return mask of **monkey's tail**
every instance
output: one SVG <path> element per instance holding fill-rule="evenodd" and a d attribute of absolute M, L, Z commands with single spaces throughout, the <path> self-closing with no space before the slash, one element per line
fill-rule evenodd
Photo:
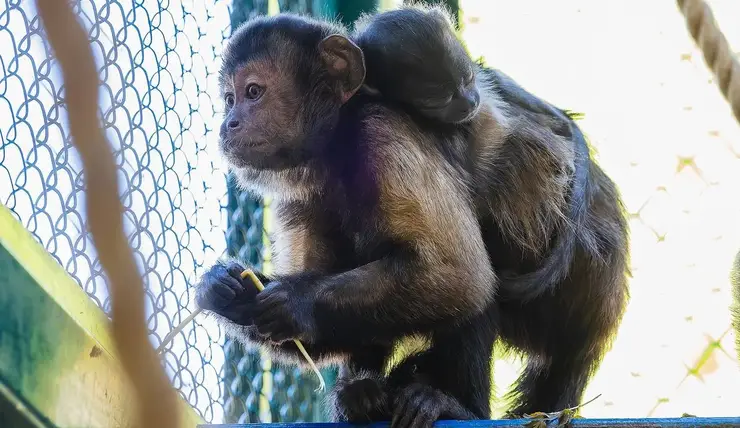
<path fill-rule="evenodd" d="M 740 363 L 740 250 L 736 256 L 731 274 L 731 281 L 733 292 L 732 323 L 735 331 L 736 341 L 736 351 L 738 356 L 738 360 Z"/>
<path fill-rule="evenodd" d="M 576 250 L 578 239 L 577 229 L 585 223 L 588 210 L 590 187 L 589 173 L 590 167 L 590 157 L 588 145 L 584 136 L 571 117 L 566 113 L 569 119 L 575 151 L 574 168 L 567 223 L 565 229 L 557 238 L 549 254 L 535 271 L 522 274 L 502 273 L 499 289 L 502 299 L 510 300 L 530 300 L 550 291 L 569 274 Z"/>

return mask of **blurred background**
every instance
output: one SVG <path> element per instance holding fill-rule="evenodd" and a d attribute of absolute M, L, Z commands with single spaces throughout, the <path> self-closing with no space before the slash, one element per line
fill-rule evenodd
<path fill-rule="evenodd" d="M 687 413 L 704 416 L 736 415 L 740 398 L 740 368 L 737 363 L 728 307 L 731 301 L 729 274 L 735 254 L 740 248 L 740 129 L 685 26 L 676 2 L 559 0 L 551 1 L 461 0 L 463 34 L 472 56 L 483 56 L 488 63 L 505 71 L 526 88 L 560 107 L 585 113 L 584 119 L 579 122 L 597 153 L 597 160 L 618 184 L 630 216 L 632 273 L 630 303 L 613 347 L 586 392 L 584 401 L 601 394 L 600 398 L 581 410 L 585 417 L 614 417 L 637 416 L 672 417 Z M 740 43 L 740 3 L 735 0 L 709 0 L 718 23 L 736 52 Z M 520 365 L 516 360 L 496 361 L 495 375 L 499 394 L 516 378 Z"/>
<path fill-rule="evenodd" d="M 740 249 L 740 131 L 690 36 L 675 2 L 556 0 L 459 0 L 459 24 L 471 54 L 506 72 L 529 90 L 560 107 L 586 114 L 580 123 L 595 149 L 598 161 L 620 187 L 630 217 L 632 266 L 631 301 L 614 345 L 587 390 L 584 401 L 602 394 L 581 411 L 585 417 L 737 416 L 740 376 L 730 321 L 729 273 L 735 253 Z M 146 281 L 150 334 L 154 346 L 192 310 L 190 284 L 222 254 L 236 255 L 269 271 L 269 251 L 264 232 L 270 229 L 269 201 L 256 201 L 235 189 L 218 157 L 215 144 L 222 109 L 215 82 L 222 45 L 233 27 L 253 15 L 289 11 L 341 18 L 347 23 L 373 1 L 143 0 L 134 3 L 102 0 L 73 1 L 89 32 L 102 77 L 102 120 L 119 162 L 127 231 Z M 59 71 L 41 34 L 32 2 L 4 0 L 0 5 L 0 200 L 106 313 L 110 308 L 104 279 L 86 228 L 79 157 L 70 144 Z M 206 319 L 196 319 L 167 349 L 164 362 L 174 385 L 207 422 L 326 421 L 323 395 L 315 393 L 316 379 L 290 368 L 275 368 L 267 357 L 245 351 Z M 735 0 L 709 0 L 715 16 L 733 47 L 740 45 L 740 4 Z M 522 362 L 511 356 L 495 360 L 495 418 L 504 412 L 501 398 L 517 375 Z M 379 7 L 392 7 L 399 2 L 383 0 Z"/>

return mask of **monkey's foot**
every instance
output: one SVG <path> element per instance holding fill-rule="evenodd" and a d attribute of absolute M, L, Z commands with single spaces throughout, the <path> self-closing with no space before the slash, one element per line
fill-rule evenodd
<path fill-rule="evenodd" d="M 512 412 L 507 412 L 500 418 L 503 419 L 509 420 L 512 419 L 523 419 L 524 417 L 523 415 Z"/>
<path fill-rule="evenodd" d="M 472 415 L 453 398 L 441 391 L 426 384 L 420 383 L 414 383 L 401 390 L 395 399 L 393 417 L 391 423 L 391 428 L 431 428 L 436 421 L 443 417 L 459 420 L 471 419 Z"/>
<path fill-rule="evenodd" d="M 377 380 L 372 378 L 361 378 L 359 379 L 352 379 L 345 381 L 339 381 L 337 387 L 335 395 L 335 405 L 339 414 L 343 416 L 346 422 L 355 423 L 364 423 L 388 420 L 390 416 L 389 403 L 389 398 L 384 384 Z"/>
<path fill-rule="evenodd" d="M 531 414 L 524 414 L 522 418 L 531 420 L 525 424 L 525 427 L 530 428 L 536 428 L 553 426 L 557 428 L 568 428 L 572 426 L 571 421 L 577 417 L 573 409 L 569 408 L 562 411 L 546 413 L 544 412 L 535 412 Z M 508 417 L 512 413 L 507 413 Z M 552 425 L 553 421 L 557 424 Z"/>

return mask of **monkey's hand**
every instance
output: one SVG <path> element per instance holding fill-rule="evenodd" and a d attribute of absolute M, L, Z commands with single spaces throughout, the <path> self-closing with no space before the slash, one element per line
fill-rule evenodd
<path fill-rule="evenodd" d="M 402 389 L 395 398 L 391 428 L 432 428 L 434 422 L 440 419 L 462 420 L 477 419 L 474 415 L 460 404 L 456 399 L 433 387 L 424 383 L 415 382 Z"/>
<path fill-rule="evenodd" d="M 335 388 L 335 404 L 337 412 L 342 416 L 343 421 L 351 423 L 364 423 L 388 420 L 390 417 L 390 398 L 386 390 L 386 386 L 382 379 L 368 378 L 354 378 L 345 380 L 339 380 Z"/>
<path fill-rule="evenodd" d="M 237 324 L 247 326 L 253 324 L 255 301 L 258 291 L 249 279 L 241 279 L 241 273 L 245 268 L 237 262 L 231 261 L 223 263 L 219 262 L 209 269 L 202 277 L 196 291 L 196 304 L 204 310 L 218 314 Z M 261 281 L 266 281 L 263 275 L 255 273 Z"/>
<path fill-rule="evenodd" d="M 316 324 L 313 312 L 313 302 L 311 298 L 311 293 L 300 286 L 295 286 L 293 281 L 287 279 L 273 281 L 261 292 L 256 297 L 256 304 L 254 312 L 254 323 L 259 334 L 264 338 L 273 342 L 278 343 L 292 339 L 305 341 L 309 343 L 314 342 L 316 338 Z"/>

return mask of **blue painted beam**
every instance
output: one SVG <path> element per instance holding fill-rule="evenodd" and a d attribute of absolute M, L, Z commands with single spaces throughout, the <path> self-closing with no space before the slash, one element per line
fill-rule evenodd
<path fill-rule="evenodd" d="M 740 416 L 736 417 L 694 417 L 672 418 L 642 418 L 620 419 L 572 419 L 572 426 L 586 428 L 620 427 L 639 428 L 693 428 L 708 427 L 721 428 L 740 427 Z M 369 428 L 385 428 L 390 425 L 386 422 L 363 425 L 354 425 L 338 423 L 268 423 L 238 424 L 199 425 L 198 428 L 355 428 L 362 426 Z M 482 428 L 505 427 L 522 427 L 533 420 L 527 419 L 514 419 L 510 420 L 450 421 L 440 421 L 435 424 L 435 428 Z M 547 426 L 556 426 L 555 422 Z"/>

